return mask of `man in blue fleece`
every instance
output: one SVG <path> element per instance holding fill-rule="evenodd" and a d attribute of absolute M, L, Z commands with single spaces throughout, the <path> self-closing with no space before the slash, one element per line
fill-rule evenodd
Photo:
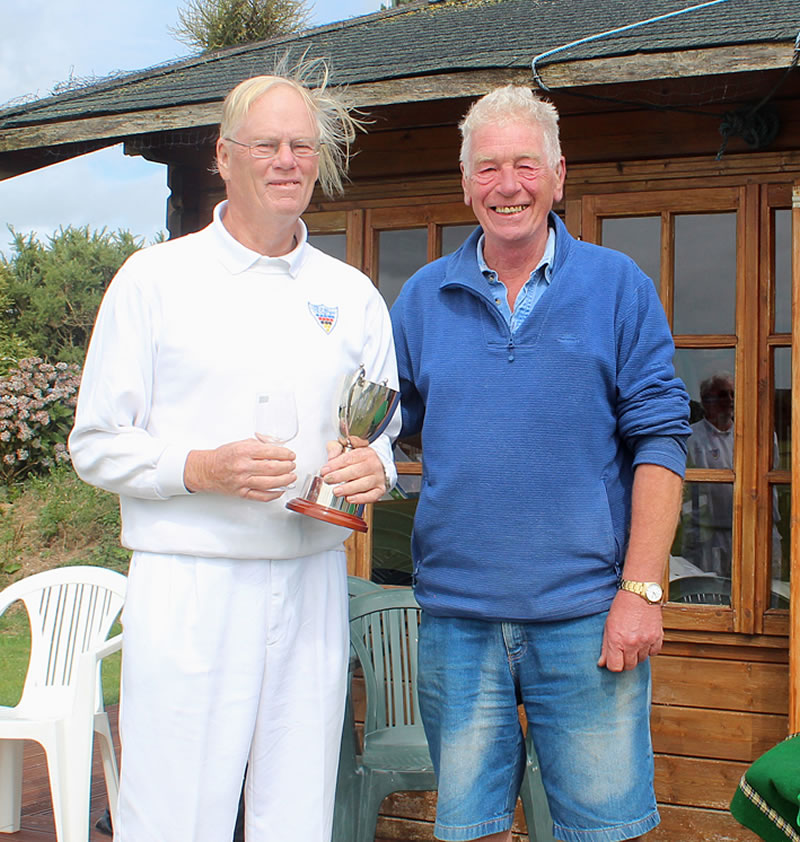
<path fill-rule="evenodd" d="M 435 833 L 438 839 L 508 841 L 523 769 L 524 749 L 516 702 L 522 699 L 538 753 L 557 838 L 566 842 L 613 842 L 639 838 L 658 824 L 649 726 L 650 656 L 658 652 L 663 641 L 660 585 L 678 517 L 688 434 L 688 394 L 673 372 L 673 341 L 652 281 L 625 255 L 574 239 L 551 209 L 563 196 L 565 165 L 559 146 L 557 111 L 524 88 L 497 88 L 472 106 L 462 124 L 461 168 L 464 197 L 481 224 L 457 251 L 421 269 L 406 283 L 392 311 L 402 396 L 403 436 L 423 433 L 423 478 L 413 537 L 416 595 L 424 610 L 420 635 L 420 706 L 440 786 Z"/>

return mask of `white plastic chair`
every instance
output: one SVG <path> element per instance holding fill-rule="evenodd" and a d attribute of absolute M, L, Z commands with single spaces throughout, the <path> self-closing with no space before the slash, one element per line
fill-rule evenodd
<path fill-rule="evenodd" d="M 61 842 L 85 842 L 89 837 L 89 822 L 93 735 L 98 734 L 112 822 L 116 817 L 118 771 L 107 714 L 104 709 L 100 681 L 100 660 L 121 647 L 122 635 L 105 640 L 123 605 L 127 582 L 126 576 L 100 567 L 74 566 L 54 569 L 22 579 L 0 592 L 0 615 L 18 599 L 26 605 L 31 627 L 31 654 L 22 696 L 16 708 L 0 706 L 0 832 L 12 833 L 20 829 L 23 759 L 23 739 L 35 740 L 43 746 L 47 759 L 57 840 Z"/>

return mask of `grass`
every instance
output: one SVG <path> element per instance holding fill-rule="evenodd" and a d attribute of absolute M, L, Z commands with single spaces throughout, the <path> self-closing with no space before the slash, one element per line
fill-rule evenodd
<path fill-rule="evenodd" d="M 61 467 L 46 476 L 34 477 L 6 491 L 5 502 L 0 503 L 0 590 L 19 578 L 54 567 L 78 564 L 94 564 L 127 573 L 129 553 L 119 546 L 119 517 L 117 497 L 84 484 L 70 467 Z M 27 615 L 22 604 L 10 607 L 0 618 L 0 705 L 14 706 L 20 698 L 30 654 L 30 632 Z M 116 653 L 103 661 L 102 675 L 105 704 L 117 703 L 119 694 L 120 652 Z M 118 634 L 120 627 L 117 623 L 111 633 Z"/>
<path fill-rule="evenodd" d="M 29 660 L 30 648 L 30 629 L 25 609 L 20 606 L 8 610 L 0 619 L 0 650 L 2 667 L 0 671 L 0 706 L 14 706 L 20 701 Z M 121 663 L 121 653 L 117 652 L 103 660 L 101 671 L 104 701 L 106 705 L 115 704 L 119 701 L 119 687 Z M 112 629 L 111 636 L 119 633 L 121 626 L 117 621 Z"/>

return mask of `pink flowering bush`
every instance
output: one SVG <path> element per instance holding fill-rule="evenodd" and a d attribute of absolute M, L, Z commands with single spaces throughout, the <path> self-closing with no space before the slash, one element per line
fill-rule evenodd
<path fill-rule="evenodd" d="M 0 379 L 0 478 L 8 485 L 33 473 L 42 473 L 57 464 L 71 461 L 65 444 L 72 425 L 80 380 L 80 371 L 77 365 L 64 362 L 50 364 L 37 357 L 20 360 L 18 367 Z"/>

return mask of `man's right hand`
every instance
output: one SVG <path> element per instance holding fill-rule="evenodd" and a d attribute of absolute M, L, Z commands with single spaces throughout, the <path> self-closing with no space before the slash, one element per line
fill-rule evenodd
<path fill-rule="evenodd" d="M 230 443 L 211 450 L 193 450 L 188 453 L 184 469 L 184 484 L 188 491 L 217 493 L 265 502 L 273 501 L 282 495 L 286 487 L 296 481 L 296 453 L 283 446 L 264 443 L 253 438 Z"/>

